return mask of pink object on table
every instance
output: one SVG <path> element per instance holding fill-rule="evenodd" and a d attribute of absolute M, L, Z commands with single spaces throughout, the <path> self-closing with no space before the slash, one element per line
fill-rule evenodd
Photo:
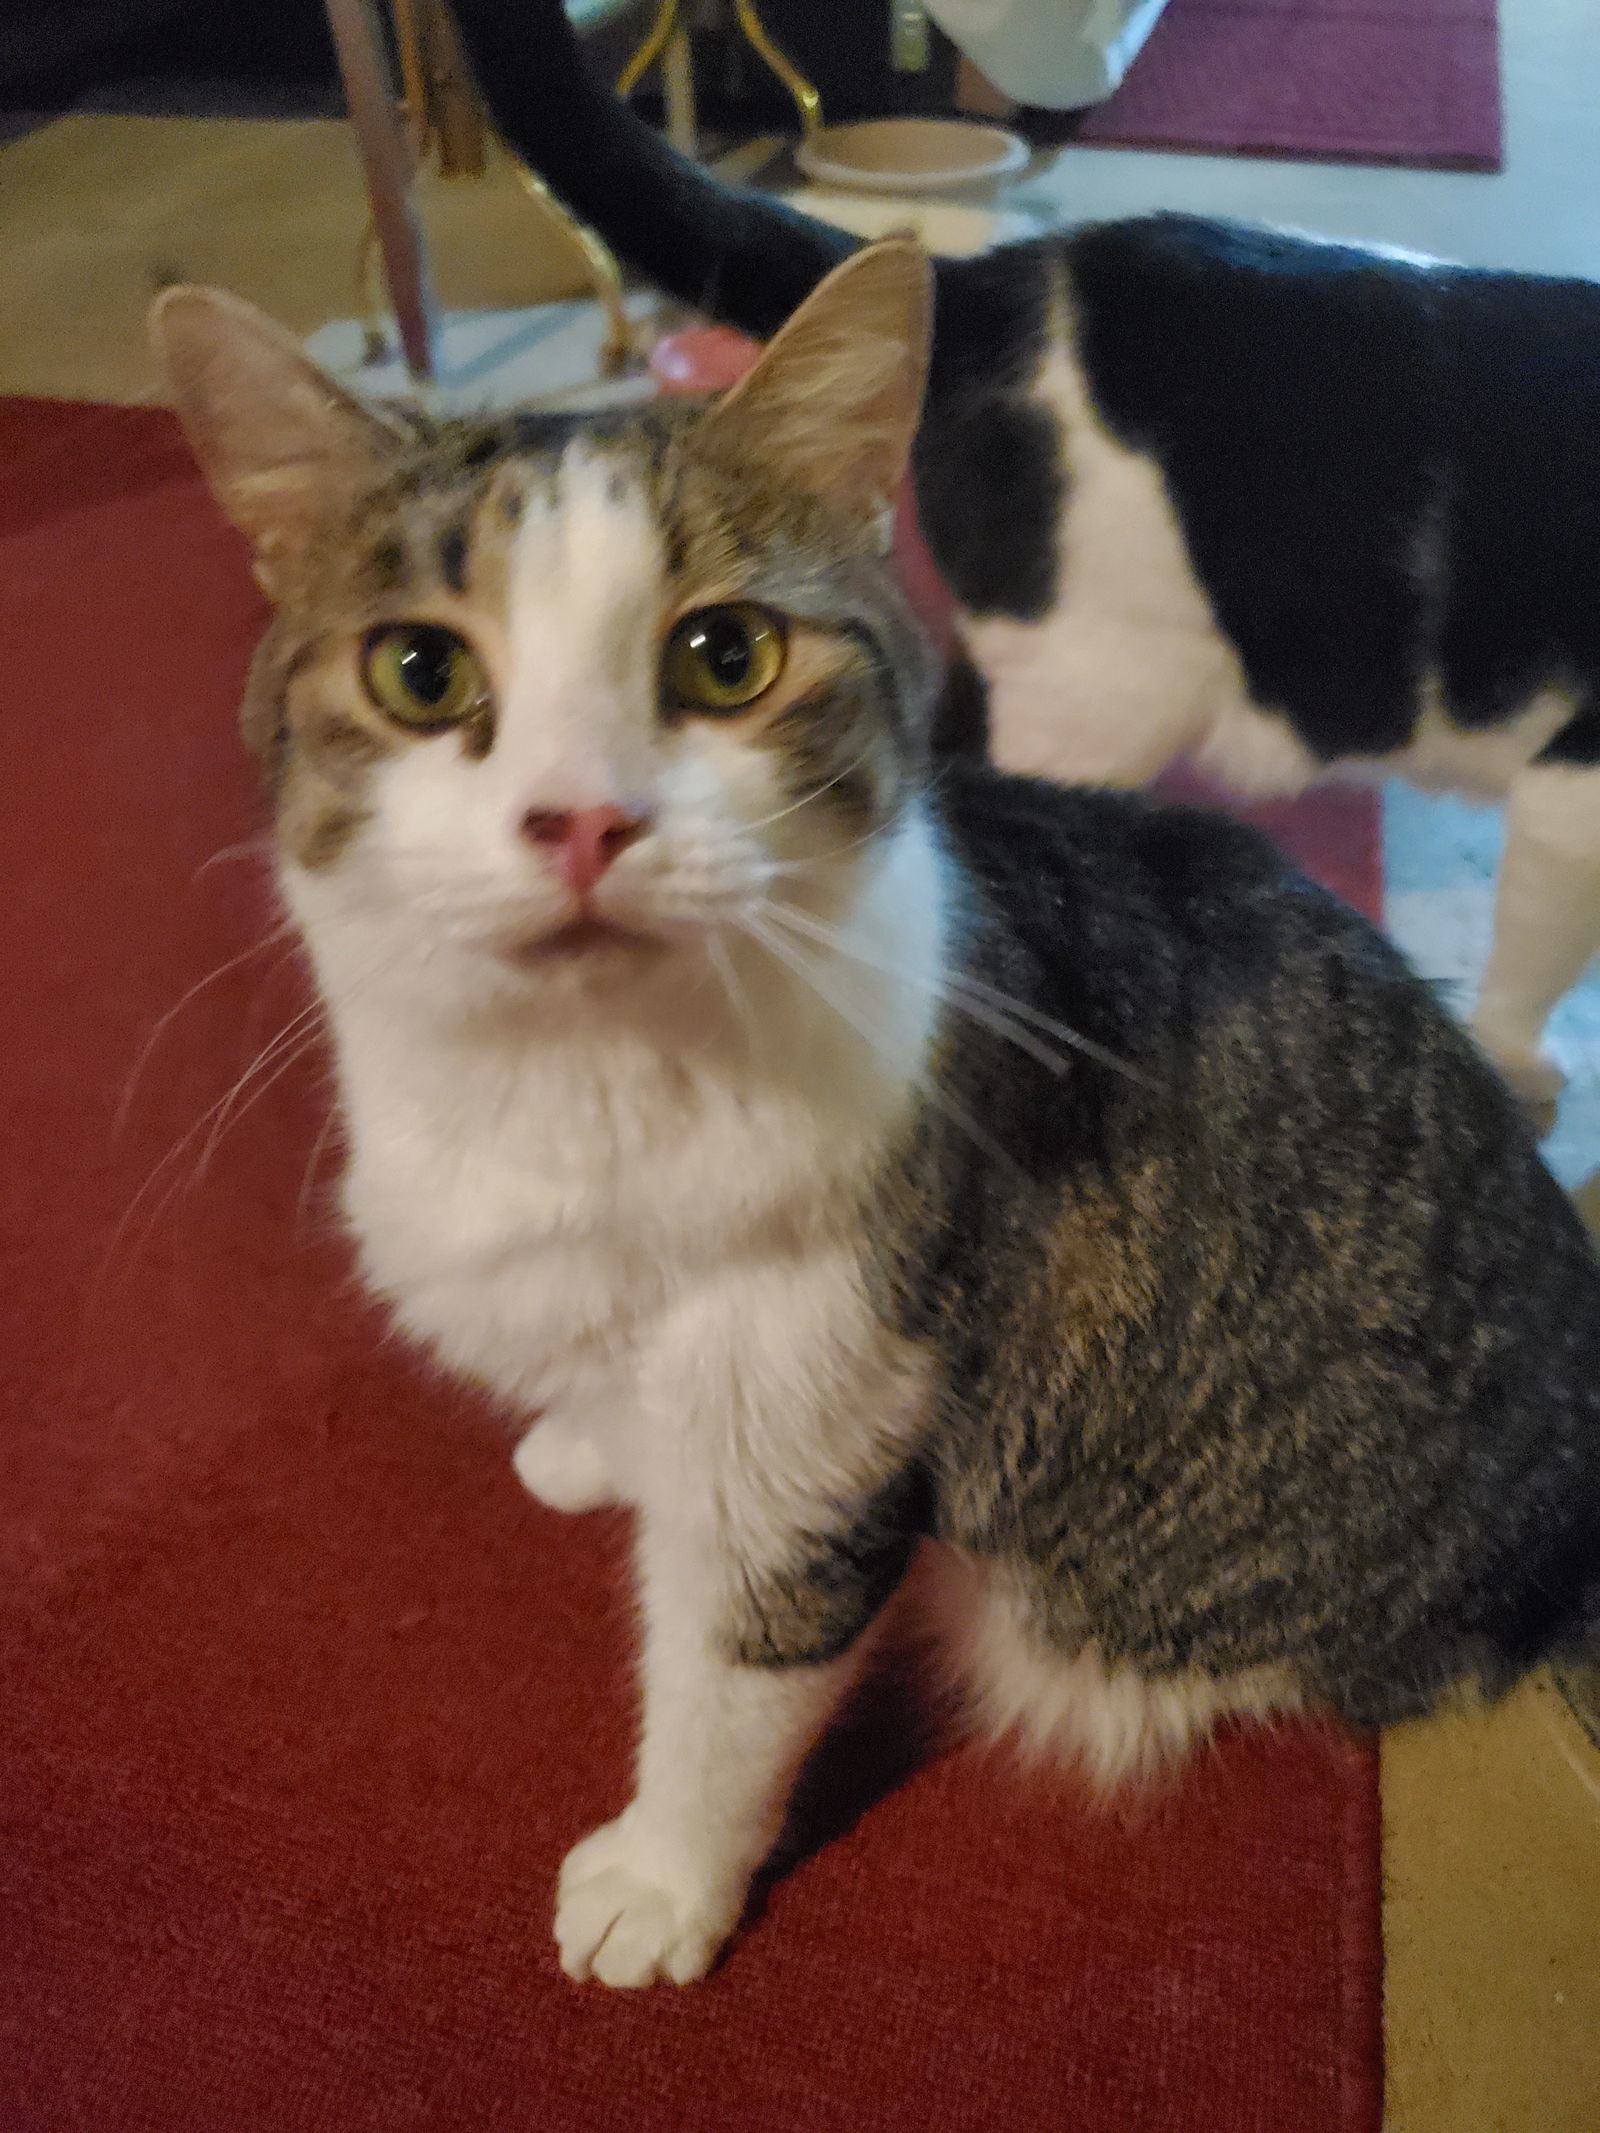
<path fill-rule="evenodd" d="M 731 328 L 712 324 L 684 328 L 658 340 L 649 358 L 649 371 L 663 391 L 685 395 L 725 390 L 743 376 L 759 352 L 759 343 Z"/>

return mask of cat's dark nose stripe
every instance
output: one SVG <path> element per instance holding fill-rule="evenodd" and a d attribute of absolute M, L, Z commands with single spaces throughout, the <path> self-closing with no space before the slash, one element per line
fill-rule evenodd
<path fill-rule="evenodd" d="M 646 818 L 629 815 L 610 805 L 572 811 L 529 809 L 522 819 L 521 830 L 528 841 L 545 852 L 575 894 L 586 894 L 624 849 L 644 834 L 650 826 Z"/>

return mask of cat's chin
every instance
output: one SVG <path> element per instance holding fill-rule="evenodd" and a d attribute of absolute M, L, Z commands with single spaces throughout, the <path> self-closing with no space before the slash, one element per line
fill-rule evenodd
<path fill-rule="evenodd" d="M 657 958 L 668 946 L 660 937 L 629 929 L 607 919 L 585 913 L 552 931 L 512 938 L 497 945 L 497 954 L 515 969 L 533 972 L 558 969 L 614 966 L 625 959 L 634 962 Z"/>

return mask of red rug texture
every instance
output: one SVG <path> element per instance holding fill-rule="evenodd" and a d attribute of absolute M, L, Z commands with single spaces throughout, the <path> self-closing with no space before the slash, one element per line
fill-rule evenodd
<path fill-rule="evenodd" d="M 1075 139 L 1090 145 L 1269 154 L 1294 158 L 1332 158 L 1473 171 L 1498 171 L 1503 157 L 1496 0 L 1171 0 L 1117 92 L 1085 115 Z"/>
<path fill-rule="evenodd" d="M 919 1763 L 892 1695 L 823 1755 L 799 1863 L 772 1883 L 722 1969 L 704 1987 L 623 1997 L 561 1979 L 548 1936 L 552 1878 L 566 1846 L 623 1802 L 631 1727 L 625 1531 L 611 1519 L 565 1520 L 532 1504 L 511 1476 L 506 1429 L 396 1343 L 360 1299 L 328 1213 L 327 1084 L 320 1058 L 284 1051 L 232 1114 L 211 1108 L 305 999 L 292 956 L 274 943 L 258 851 L 262 816 L 232 710 L 260 612 L 238 543 L 219 522 L 164 414 L 18 402 L 0 405 L 0 590 L 6 741 L 0 804 L 5 872 L 0 1338 L 0 2121 L 10 2133 L 676 2133 L 866 2133 L 1078 2128 L 1133 2133 L 1374 2133 L 1379 2123 L 1378 1823 L 1373 1749 L 1316 1725 L 1231 1735 L 1164 1799 L 1114 1818 L 995 1756 L 962 1751 Z"/>

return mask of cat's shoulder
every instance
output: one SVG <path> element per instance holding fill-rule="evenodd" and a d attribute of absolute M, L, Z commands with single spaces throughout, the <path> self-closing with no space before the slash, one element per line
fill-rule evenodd
<path fill-rule="evenodd" d="M 944 834 L 992 923 L 1026 958 L 1041 984 L 1083 1012 L 1102 992 L 1128 1005 L 1169 988 L 1177 971 L 1185 973 L 1179 990 L 1192 1002 L 1209 993 L 1267 995 L 1284 987 L 1303 988 L 1311 971 L 1337 965 L 1362 991 L 1420 993 L 1402 960 L 1365 917 L 1311 878 L 1256 828 L 1218 812 L 1108 788 L 1070 788 L 963 764 L 946 780 L 940 810 Z"/>
<path fill-rule="evenodd" d="M 1129 897 L 1161 888 L 1174 897 L 1187 898 L 1203 883 L 1209 895 L 1250 896 L 1308 886 L 1305 878 L 1263 833 L 1228 815 L 1117 788 L 1061 785 L 1049 779 L 1005 773 L 978 762 L 951 763 L 941 781 L 939 811 L 947 833 L 964 861 L 987 880 L 1032 880 L 1044 887 L 1082 886 L 1106 897 Z"/>

